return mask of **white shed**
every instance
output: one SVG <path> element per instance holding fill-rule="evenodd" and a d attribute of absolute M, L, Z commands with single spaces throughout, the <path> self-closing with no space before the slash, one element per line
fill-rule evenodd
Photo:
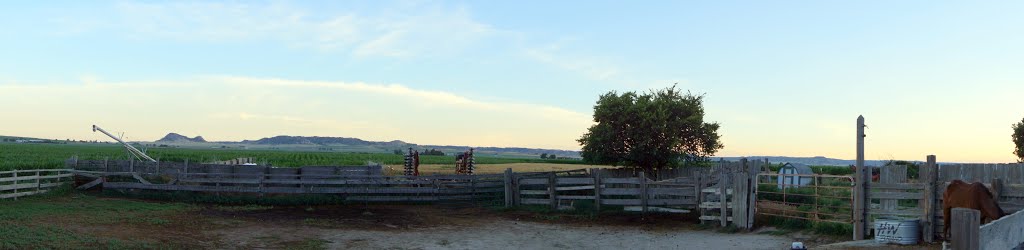
<path fill-rule="evenodd" d="M 812 183 L 814 177 L 806 176 L 783 176 L 786 175 L 809 175 L 814 173 L 808 165 L 793 163 L 786 163 L 778 170 L 780 175 L 777 179 L 779 189 L 783 189 L 785 187 L 796 187 L 808 185 Z"/>

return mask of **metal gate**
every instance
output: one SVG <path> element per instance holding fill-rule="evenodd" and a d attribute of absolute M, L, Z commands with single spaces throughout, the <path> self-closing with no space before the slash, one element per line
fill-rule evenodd
<path fill-rule="evenodd" d="M 844 175 L 759 173 L 757 179 L 757 214 L 793 219 L 797 219 L 818 222 L 853 223 L 853 200 L 854 180 L 852 176 Z"/>

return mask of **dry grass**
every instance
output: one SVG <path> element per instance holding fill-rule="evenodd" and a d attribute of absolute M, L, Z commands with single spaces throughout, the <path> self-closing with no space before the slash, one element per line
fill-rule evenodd
<path fill-rule="evenodd" d="M 532 172 L 555 171 L 575 170 L 579 169 L 598 168 L 612 168 L 609 166 L 571 164 L 537 163 L 510 163 L 506 164 L 477 164 L 475 173 L 480 174 L 492 174 L 503 173 L 507 168 L 511 168 L 516 172 Z M 443 165 L 441 164 L 424 164 L 419 167 L 421 175 L 454 174 L 454 164 Z M 403 166 L 399 165 L 387 165 L 384 170 L 386 175 L 401 175 L 403 171 Z"/>

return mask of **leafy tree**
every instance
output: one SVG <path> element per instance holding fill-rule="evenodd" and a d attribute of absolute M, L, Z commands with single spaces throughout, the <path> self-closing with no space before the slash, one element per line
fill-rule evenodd
<path fill-rule="evenodd" d="M 555 154 L 551 154 L 550 156 L 549 154 L 549 159 L 557 159 L 557 156 Z"/>
<path fill-rule="evenodd" d="M 1015 145 L 1015 149 L 1014 153 L 1018 158 L 1018 162 L 1024 163 L 1024 119 L 1022 119 L 1021 122 L 1012 125 L 1013 130 L 1012 139 Z"/>
<path fill-rule="evenodd" d="M 676 167 L 686 164 L 705 161 L 723 147 L 718 132 L 720 124 L 704 122 L 703 95 L 684 93 L 673 86 L 665 89 L 639 94 L 633 92 L 617 93 L 613 91 L 600 96 L 594 108 L 594 125 L 577 141 L 583 146 L 581 154 L 585 161 L 596 164 L 610 164 L 642 168 L 647 171 L 658 169 Z"/>
<path fill-rule="evenodd" d="M 547 159 L 548 155 L 547 153 L 542 153 L 540 156 L 541 159 Z"/>

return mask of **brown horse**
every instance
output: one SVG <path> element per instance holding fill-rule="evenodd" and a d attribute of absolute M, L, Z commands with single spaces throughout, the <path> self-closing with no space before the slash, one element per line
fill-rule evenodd
<path fill-rule="evenodd" d="M 946 189 L 943 195 L 944 237 L 949 239 L 949 231 L 951 224 L 951 212 L 952 208 L 969 208 L 981 211 L 981 223 L 983 224 L 985 219 L 996 220 L 1006 215 L 1000 207 L 996 199 L 992 194 L 982 183 L 978 182 L 969 184 L 960 180 L 953 180 Z"/>

